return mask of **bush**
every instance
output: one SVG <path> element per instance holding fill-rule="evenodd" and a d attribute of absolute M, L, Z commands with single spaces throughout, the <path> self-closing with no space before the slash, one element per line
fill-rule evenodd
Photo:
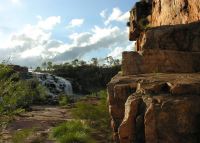
<path fill-rule="evenodd" d="M 5 79 L 9 77 L 11 77 L 9 76 L 15 72 L 9 67 L 5 65 L 1 64 L 0 65 L 0 79 Z"/>
<path fill-rule="evenodd" d="M 12 142 L 15 143 L 25 143 L 28 137 L 33 134 L 34 130 L 35 129 L 22 129 L 24 130 L 17 131 L 15 132 L 12 138 Z"/>
<path fill-rule="evenodd" d="M 105 119 L 109 119 L 108 107 L 106 101 L 107 103 L 107 94 L 105 90 L 101 91 L 96 94 L 95 94 L 99 100 L 97 104 L 94 104 L 82 101 L 77 103 L 76 104 L 76 108 L 72 109 L 72 114 L 75 118 L 87 120 L 94 121 Z M 94 94 L 91 94 L 91 96 L 94 96 Z M 90 98 L 90 96 L 87 97 Z"/>
<path fill-rule="evenodd" d="M 44 98 L 46 94 L 45 89 L 35 80 L 21 80 L 19 74 L 14 72 L 11 72 L 12 70 L 5 66 L 0 65 L 0 115 L 10 115 L 18 113 L 20 113 L 15 111 L 23 111 L 20 109 L 24 108 L 25 109 L 27 108 L 34 103 L 36 103 L 41 100 L 46 100 L 42 98 Z"/>
<path fill-rule="evenodd" d="M 76 104 L 76 108 L 72 109 L 72 114 L 75 118 L 88 121 L 88 122 L 92 129 L 98 132 L 100 131 L 101 134 L 103 134 L 104 138 L 108 140 L 112 139 L 111 138 L 110 119 L 110 117 L 107 104 L 107 95 L 106 90 L 103 90 L 99 92 L 98 91 L 96 99 L 98 100 L 96 104 L 92 104 L 87 102 L 79 102 Z M 95 94 L 91 94 L 92 98 L 94 98 L 93 95 Z M 88 99 L 90 98 L 89 96 Z"/>
<path fill-rule="evenodd" d="M 82 119 L 87 120 L 94 121 L 99 119 L 99 114 L 101 114 L 101 111 L 97 108 L 98 107 L 87 103 L 82 102 L 78 102 L 77 104 L 76 102 L 76 108 L 72 109 L 72 113 L 73 117 L 74 117 L 78 119 Z"/>
<path fill-rule="evenodd" d="M 74 102 L 74 99 L 73 101 L 72 96 L 70 96 L 63 94 L 65 95 L 60 95 L 59 97 L 59 101 L 58 101 L 60 106 L 64 106 Z"/>
<path fill-rule="evenodd" d="M 52 135 L 55 139 L 61 143 L 93 143 L 93 141 L 89 135 L 90 130 L 89 126 L 85 123 L 78 120 L 71 120 L 73 121 L 68 121 L 64 123 L 63 123 L 58 126 L 54 128 L 53 129 Z"/>

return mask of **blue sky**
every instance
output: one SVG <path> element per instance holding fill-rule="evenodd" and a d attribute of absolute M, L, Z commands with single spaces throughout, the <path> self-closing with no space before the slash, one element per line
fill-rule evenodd
<path fill-rule="evenodd" d="M 121 52 L 124 50 L 129 50 L 133 49 L 133 43 L 128 41 L 128 30 L 125 23 L 128 21 L 129 11 L 133 6 L 136 0 L 125 0 L 127 1 L 119 0 L 1 0 L 0 11 L 0 60 L 9 60 L 9 62 L 26 66 L 35 66 L 39 65 L 44 61 L 52 61 L 56 63 L 61 63 L 72 60 L 76 58 L 88 61 L 93 57 L 102 58 L 109 56 L 113 56 L 115 58 L 120 58 Z"/>

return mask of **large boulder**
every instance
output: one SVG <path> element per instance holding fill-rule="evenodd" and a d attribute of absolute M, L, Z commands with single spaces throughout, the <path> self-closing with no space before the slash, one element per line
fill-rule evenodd
<path fill-rule="evenodd" d="M 200 62 L 199 64 L 200 58 L 200 52 L 186 52 L 170 50 L 145 50 L 145 51 L 141 53 L 135 52 L 123 52 L 122 57 L 123 55 L 122 64 L 122 69 L 123 75 L 146 74 L 144 73 L 187 73 L 200 72 Z"/>

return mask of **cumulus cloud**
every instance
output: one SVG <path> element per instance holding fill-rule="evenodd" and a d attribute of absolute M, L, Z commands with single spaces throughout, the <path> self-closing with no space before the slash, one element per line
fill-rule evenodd
<path fill-rule="evenodd" d="M 27 64 L 27 59 L 42 59 L 52 57 L 53 53 L 49 52 L 48 49 L 50 45 L 52 46 L 53 44 L 49 44 L 52 42 L 51 37 L 52 34 L 51 31 L 56 25 L 60 23 L 60 17 L 53 16 L 47 18 L 43 20 L 39 20 L 37 24 L 36 25 L 32 25 L 28 24 L 19 32 L 12 33 L 7 41 L 0 45 L 0 52 L 4 54 L 0 56 L 1 60 L 8 59 L 6 58 L 11 58 L 12 62 L 18 62 L 18 64 L 28 65 Z M 36 65 L 38 61 L 34 64 Z M 59 42 L 60 41 L 56 42 L 59 43 Z"/>
<path fill-rule="evenodd" d="M 132 51 L 133 49 L 133 44 L 132 43 L 130 44 L 126 47 L 125 48 L 123 47 L 116 47 L 112 49 L 111 48 L 111 52 L 107 55 L 107 57 L 111 56 L 116 59 L 121 59 L 122 57 L 122 52 L 125 51 Z"/>
<path fill-rule="evenodd" d="M 59 61 L 63 61 L 73 59 L 74 57 L 79 58 L 90 52 L 94 50 L 98 50 L 104 48 L 113 48 L 117 46 L 115 45 L 126 46 L 128 42 L 129 43 L 127 39 L 127 34 L 128 34 L 126 30 L 124 31 L 123 29 L 123 31 L 118 27 L 117 26 L 113 27 L 101 27 L 95 26 L 91 31 L 90 33 L 76 33 L 70 36 L 73 41 L 73 43 L 70 48 L 66 51 L 58 55 L 54 58 L 54 60 Z M 80 43 L 84 43 L 84 41 L 88 41 L 84 44 L 82 44 Z"/>
<path fill-rule="evenodd" d="M 103 19 L 107 21 L 108 25 L 100 26 L 95 25 L 90 30 L 83 32 L 74 32 L 68 35 L 68 42 L 65 42 L 59 39 L 55 39 L 52 35 L 57 25 L 61 23 L 61 16 L 52 16 L 45 19 L 40 16 L 37 16 L 38 21 L 35 25 L 28 24 L 22 29 L 18 32 L 15 32 L 10 35 L 7 41 L 0 45 L 0 60 L 10 59 L 14 64 L 18 64 L 28 66 L 36 66 L 41 65 L 42 62 L 50 60 L 54 62 L 60 62 L 67 61 L 83 57 L 87 54 L 96 51 L 104 49 L 111 53 L 105 53 L 105 56 L 112 56 L 116 58 L 120 57 L 122 51 L 127 50 L 131 42 L 128 41 L 128 31 L 125 26 L 123 27 L 109 25 L 109 23 L 113 21 L 117 21 L 121 22 L 126 18 L 128 14 L 122 12 L 118 9 L 116 7 L 110 15 L 105 11 L 101 13 L 102 17 L 106 17 Z M 68 26 L 75 27 L 80 26 L 84 23 L 84 19 L 74 19 L 70 21 Z M 1 29 L 0 31 L 0 38 L 1 36 Z"/>
<path fill-rule="evenodd" d="M 43 20 L 42 17 L 38 16 L 38 17 L 40 20 L 37 25 L 39 28 L 46 30 L 52 30 L 54 26 L 60 23 L 61 21 L 61 17 L 59 16 L 53 16 L 46 18 L 48 19 Z"/>
<path fill-rule="evenodd" d="M 84 23 L 84 19 L 72 19 L 69 23 L 69 25 L 65 28 L 70 28 L 79 27 Z"/>
<path fill-rule="evenodd" d="M 128 12 L 123 13 L 119 8 L 113 8 L 112 12 L 105 22 L 104 24 L 107 25 L 111 23 L 112 21 L 123 22 L 127 22 L 130 16 L 130 13 Z"/>

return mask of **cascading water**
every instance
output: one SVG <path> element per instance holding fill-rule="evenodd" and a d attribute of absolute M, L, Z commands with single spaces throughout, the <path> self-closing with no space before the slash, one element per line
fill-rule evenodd
<path fill-rule="evenodd" d="M 64 92 L 68 95 L 72 95 L 73 93 L 71 82 L 63 78 L 59 77 L 56 77 L 59 79 L 60 83 L 60 85 L 58 86 L 64 87 Z"/>
<path fill-rule="evenodd" d="M 55 97 L 60 94 L 63 93 L 67 95 L 73 95 L 73 92 L 71 82 L 61 77 L 60 77 L 46 73 L 44 73 L 32 72 L 33 76 L 34 76 L 38 79 L 40 83 L 46 87 L 49 91 L 49 95 Z"/>

